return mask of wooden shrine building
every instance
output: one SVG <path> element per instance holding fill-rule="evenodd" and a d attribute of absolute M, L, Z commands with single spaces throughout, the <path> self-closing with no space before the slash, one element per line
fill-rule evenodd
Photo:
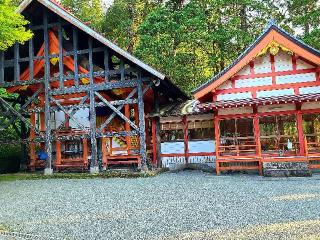
<path fill-rule="evenodd" d="M 0 107 L 2 119 L 2 123 L 7 122 L 5 128 L 17 121 L 21 122 L 21 142 L 28 146 L 28 166 L 31 170 L 43 168 L 49 175 L 53 170 L 70 169 L 88 169 L 92 172 L 96 172 L 113 164 L 135 164 L 138 168 L 147 169 L 147 159 L 153 157 L 148 155 L 157 144 L 159 128 L 159 118 L 146 119 L 146 115 L 151 112 L 157 112 L 162 105 L 181 100 L 186 100 L 187 96 L 174 85 L 162 74 L 118 47 L 101 35 L 83 23 L 54 1 L 46 0 L 24 0 L 18 10 L 30 23 L 28 27 L 33 31 L 34 37 L 26 44 L 17 44 L 0 54 L 0 87 L 5 88 L 7 92 L 19 95 L 15 101 L 0 98 Z"/>
<path fill-rule="evenodd" d="M 239 171 L 256 170 L 268 176 L 268 169 L 272 169 L 305 171 L 310 173 L 310 169 L 320 169 L 320 103 L 320 51 L 312 48 L 279 28 L 274 22 L 270 21 L 267 27 L 254 43 L 245 50 L 231 65 L 215 76 L 211 80 L 195 89 L 193 93 L 195 100 L 184 103 L 171 108 L 167 106 L 160 110 L 161 150 L 162 164 L 167 167 L 197 163 L 210 165 L 216 169 L 217 174 L 223 171 Z"/>

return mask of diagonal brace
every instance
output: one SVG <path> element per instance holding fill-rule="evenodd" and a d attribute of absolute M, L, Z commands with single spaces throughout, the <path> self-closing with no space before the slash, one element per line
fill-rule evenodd
<path fill-rule="evenodd" d="M 112 110 L 119 116 L 124 120 L 129 123 L 129 125 L 133 128 L 138 131 L 139 129 L 134 123 L 123 114 L 115 107 L 104 98 L 97 92 L 95 92 L 95 95 L 108 107 Z"/>

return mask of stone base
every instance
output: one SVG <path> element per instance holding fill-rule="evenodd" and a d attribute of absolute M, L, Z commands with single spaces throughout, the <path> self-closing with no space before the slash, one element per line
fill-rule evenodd
<path fill-rule="evenodd" d="M 95 174 L 99 173 L 99 167 L 90 167 L 90 172 L 91 174 Z"/>
<path fill-rule="evenodd" d="M 44 171 L 44 175 L 52 175 L 53 173 L 53 169 L 51 168 L 45 168 Z"/>
<path fill-rule="evenodd" d="M 305 177 L 312 176 L 312 174 L 311 170 L 310 170 L 307 162 L 264 162 L 263 165 L 263 175 L 266 177 Z"/>

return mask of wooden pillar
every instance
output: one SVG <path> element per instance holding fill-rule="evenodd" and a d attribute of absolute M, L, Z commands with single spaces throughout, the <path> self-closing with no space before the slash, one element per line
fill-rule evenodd
<path fill-rule="evenodd" d="M 51 174 L 53 173 L 52 166 L 52 152 L 51 131 L 51 127 L 50 106 L 50 70 L 49 49 L 48 29 L 48 25 L 47 10 L 45 9 L 43 13 L 44 36 L 44 52 L 45 68 L 44 81 L 45 103 L 45 113 L 44 111 L 45 119 L 45 149 L 47 154 L 46 165 L 45 174 Z"/>
<path fill-rule="evenodd" d="M 35 132 L 33 128 L 31 128 L 30 131 L 30 141 L 31 139 L 30 148 L 30 167 L 31 171 L 33 171 L 35 170 L 36 154 L 36 145 L 33 141 L 35 137 Z M 35 113 L 31 113 L 30 119 L 31 125 L 36 126 L 36 120 Z"/>
<path fill-rule="evenodd" d="M 214 115 L 214 124 L 215 134 L 216 150 L 216 174 L 219 175 L 220 175 L 220 168 L 218 158 L 219 160 L 219 153 L 220 137 L 219 120 L 218 114 L 216 112 Z"/>
<path fill-rule="evenodd" d="M 61 164 L 61 144 L 60 140 L 57 140 L 56 143 L 56 167 Z"/>
<path fill-rule="evenodd" d="M 82 140 L 83 148 L 83 162 L 86 167 L 88 164 L 88 140 L 89 139 L 85 138 Z"/>
<path fill-rule="evenodd" d="M 153 118 L 153 124 L 155 125 L 153 131 L 154 129 L 155 138 L 153 142 L 154 146 L 156 151 L 153 151 L 154 158 L 155 167 L 156 165 L 159 169 L 160 168 L 162 167 L 161 152 L 161 138 L 160 134 L 161 130 L 160 121 L 160 97 L 158 89 L 154 85 L 153 90 L 154 106 L 154 110 L 158 116 Z"/>
<path fill-rule="evenodd" d="M 184 141 L 184 149 L 185 161 L 187 165 L 189 161 L 188 156 L 189 152 L 188 139 L 188 121 L 186 116 L 183 116 L 182 121 L 183 125 Z"/>
<path fill-rule="evenodd" d="M 262 165 L 262 158 L 261 160 L 262 154 L 261 150 L 260 137 L 260 133 L 259 120 L 257 108 L 255 105 L 253 108 L 254 117 L 253 120 L 253 126 L 254 134 L 256 149 L 256 155 L 258 156 L 259 160 L 259 174 L 262 175 L 263 166 Z"/>
<path fill-rule="evenodd" d="M 107 168 L 107 151 L 106 147 L 107 139 L 106 137 L 103 137 L 101 141 L 102 147 L 101 145 L 102 153 L 102 158 L 103 170 L 106 170 Z"/>
<path fill-rule="evenodd" d="M 78 47 L 78 29 L 75 27 L 73 27 L 73 50 L 74 66 L 74 83 L 77 88 L 79 86 L 79 82 L 78 67 L 78 53 L 77 55 Z"/>
<path fill-rule="evenodd" d="M 93 88 L 94 81 L 93 74 L 93 54 L 92 39 L 90 36 L 88 41 L 89 51 L 89 65 L 90 85 L 90 90 L 89 94 L 90 102 L 90 128 L 91 148 L 91 160 L 90 171 L 91 173 L 95 173 L 99 172 L 98 161 L 97 150 L 96 129 L 96 119 L 95 100 L 95 96 Z"/>
<path fill-rule="evenodd" d="M 303 122 L 301 110 L 301 104 L 299 103 L 297 104 L 296 105 L 296 119 L 298 135 L 298 139 L 300 147 L 300 153 L 298 153 L 302 156 L 306 156 L 304 155 L 306 154 L 305 147 L 306 149 L 304 136 L 303 129 Z"/>
<path fill-rule="evenodd" d="M 139 125 L 140 145 L 141 166 L 141 168 L 144 171 L 148 170 L 147 169 L 147 165 L 146 146 L 146 142 L 145 123 L 144 102 L 143 97 L 143 84 L 141 76 L 141 73 L 139 73 L 138 80 L 138 84 L 137 88 L 138 94 L 138 107 Z"/>
<path fill-rule="evenodd" d="M 156 119 L 154 118 L 152 118 L 152 145 L 153 153 L 152 157 L 153 155 L 152 164 L 153 166 L 157 166 L 157 145 L 156 141 L 157 143 L 156 134 Z"/>
<path fill-rule="evenodd" d="M 126 136 L 127 148 L 128 155 L 129 154 L 131 154 L 131 148 L 132 150 L 131 142 L 131 138 L 130 136 Z M 130 109 L 128 104 L 124 106 L 125 110 L 125 115 L 129 120 L 130 118 Z M 130 130 L 131 132 L 130 125 L 128 122 L 125 122 L 125 131 L 129 132 Z"/>

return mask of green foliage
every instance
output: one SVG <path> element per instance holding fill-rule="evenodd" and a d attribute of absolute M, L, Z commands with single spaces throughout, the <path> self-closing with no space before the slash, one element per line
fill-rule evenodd
<path fill-rule="evenodd" d="M 61 4 L 67 9 L 73 13 L 73 14 L 84 22 L 92 27 L 98 31 L 101 31 L 102 27 L 102 23 L 104 15 L 103 10 L 103 5 L 101 1 L 99 0 L 89 0 L 91 1 L 85 0 L 61 0 Z"/>
<path fill-rule="evenodd" d="M 102 9 L 102 0 L 62 0 L 62 4 L 66 7 L 84 22 L 90 22 L 93 27 L 103 32 L 107 38 L 167 75 L 187 93 L 209 79 L 227 66 L 253 41 L 263 29 L 267 21 L 271 18 L 275 18 L 281 27 L 292 34 L 296 33 L 308 44 L 316 48 L 320 49 L 320 29 L 319 25 L 320 19 L 320 6 L 317 0 L 288 0 L 280 1 L 264 0 L 180 0 L 114 0 L 110 8 L 104 13 Z"/>
<path fill-rule="evenodd" d="M 55 173 L 52 175 L 44 175 L 40 173 L 36 174 L 23 173 L 13 174 L 6 174 L 0 175 L 0 182 L 3 181 L 7 181 L 28 180 L 32 180 L 55 179 L 88 179 L 101 178 L 105 179 L 110 178 L 143 178 L 152 177 L 156 176 L 162 172 L 160 171 L 138 172 L 130 172 L 116 171 L 112 171 L 103 173 L 96 174 L 84 173 Z"/>
<path fill-rule="evenodd" d="M 23 43 L 32 37 L 32 35 L 31 31 L 27 30 L 26 30 L 25 26 L 28 22 L 23 18 L 23 16 L 15 12 L 15 7 L 14 7 L 7 1 L 0 0 L 0 50 L 4 50 L 11 46 L 16 42 Z"/>

